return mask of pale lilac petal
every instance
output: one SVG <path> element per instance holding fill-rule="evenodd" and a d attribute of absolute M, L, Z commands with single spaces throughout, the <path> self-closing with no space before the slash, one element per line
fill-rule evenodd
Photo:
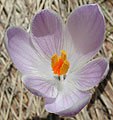
<path fill-rule="evenodd" d="M 44 66 L 44 62 L 41 61 L 43 60 L 40 60 L 38 55 L 37 54 L 35 49 L 34 48 L 29 35 L 28 36 L 27 32 L 20 28 L 16 27 L 10 27 L 7 31 L 5 37 L 5 41 L 4 39 L 5 45 L 6 47 L 12 60 L 18 69 L 24 74 L 33 74 L 35 73 L 40 74 L 40 72 L 44 72 L 41 68 L 42 67 Z M 46 64 L 45 67 L 45 68 L 47 72 L 49 68 Z M 40 71 L 39 69 L 40 68 Z"/>
<path fill-rule="evenodd" d="M 73 61 L 77 64 L 72 68 L 75 69 L 76 67 L 76 65 L 84 64 L 87 61 L 93 56 L 97 53 L 101 46 L 104 40 L 105 28 L 104 18 L 100 8 L 98 5 L 95 4 L 91 5 L 86 5 L 79 7 L 79 8 L 72 12 L 68 19 L 66 29 L 66 33 L 65 37 L 68 43 L 72 42 L 70 46 L 67 45 L 67 51 L 70 51 L 69 55 L 71 60 L 69 61 Z M 73 44 L 74 46 L 74 50 L 72 50 L 73 48 Z"/>
<path fill-rule="evenodd" d="M 27 76 L 23 76 L 22 79 L 22 80 L 24 84 L 28 89 L 29 91 L 35 95 L 43 97 L 54 98 L 56 97 L 57 93 L 57 88 L 55 87 L 55 83 L 56 83 L 54 79 L 50 80 L 43 78 L 35 76 L 29 75 L 25 75 Z"/>
<path fill-rule="evenodd" d="M 62 47 L 62 41 L 63 43 L 62 34 L 62 23 L 61 19 L 54 11 L 48 10 L 44 10 L 40 12 L 34 17 L 34 18 L 32 22 L 31 29 L 31 34 L 33 41 L 34 45 L 39 53 L 43 54 L 44 56 L 45 54 L 45 57 L 50 59 L 52 55 L 56 53 L 60 54 L 60 51 Z"/>
<path fill-rule="evenodd" d="M 64 94 L 60 93 L 59 94 L 56 99 L 48 99 L 47 97 L 46 101 L 46 105 L 45 106 L 47 111 L 53 113 L 63 116 L 71 116 L 76 114 L 81 111 L 81 110 L 89 101 L 91 94 L 87 92 L 74 91 L 69 94 L 65 94 L 67 93 Z"/>
<path fill-rule="evenodd" d="M 81 90 L 88 90 L 92 88 L 102 80 L 107 74 L 109 69 L 109 65 L 107 60 L 104 58 L 99 58 L 97 59 L 96 59 L 88 63 L 82 68 L 77 72 L 76 71 L 74 75 L 74 73 L 71 75 L 70 73 L 71 79 L 72 80 L 73 80 L 77 88 Z"/>

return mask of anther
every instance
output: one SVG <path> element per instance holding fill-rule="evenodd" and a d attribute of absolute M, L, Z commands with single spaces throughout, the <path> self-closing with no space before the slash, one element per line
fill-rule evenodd
<path fill-rule="evenodd" d="M 58 56 L 56 52 L 51 58 L 51 63 L 52 69 L 55 64 L 56 63 L 58 62 Z"/>
<path fill-rule="evenodd" d="M 69 62 L 67 60 L 67 55 L 65 51 L 63 50 L 61 50 L 61 57 L 58 57 L 57 53 L 54 54 L 51 58 L 51 64 L 53 72 L 53 73 L 59 75 L 57 76 L 64 75 L 67 73 L 67 72 L 69 68 Z"/>

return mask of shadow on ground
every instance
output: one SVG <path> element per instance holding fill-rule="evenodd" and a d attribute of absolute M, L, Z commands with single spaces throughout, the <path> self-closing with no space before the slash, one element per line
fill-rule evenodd
<path fill-rule="evenodd" d="M 63 120 L 65 119 L 61 118 L 57 115 L 51 113 L 46 117 L 48 118 L 44 118 L 34 117 L 31 119 L 26 119 L 29 120 Z"/>
<path fill-rule="evenodd" d="M 93 93 L 92 98 L 88 106 L 88 108 L 89 110 L 92 105 L 93 103 L 94 105 L 95 100 L 98 98 L 100 98 L 100 96 L 104 91 L 105 86 L 107 85 L 107 81 L 110 80 L 111 80 L 111 76 L 113 67 L 113 63 L 110 62 L 109 68 L 110 66 L 109 71 L 107 77 L 103 80 L 95 90 L 94 95 Z"/>
<path fill-rule="evenodd" d="M 94 104 L 97 99 L 99 99 L 103 105 L 106 109 L 104 111 L 105 115 L 106 113 L 108 117 L 109 115 L 110 117 L 108 110 L 102 100 L 100 96 L 104 91 L 105 86 L 106 88 L 107 82 L 108 81 L 112 80 L 111 79 L 111 75 L 113 71 L 112 72 L 113 66 L 113 62 L 110 62 L 109 67 L 109 71 L 107 76 L 99 85 L 95 90 L 94 94 L 93 94 L 89 104 L 88 105 L 87 110 L 89 110 Z M 107 118 L 111 119 L 109 117 Z"/>

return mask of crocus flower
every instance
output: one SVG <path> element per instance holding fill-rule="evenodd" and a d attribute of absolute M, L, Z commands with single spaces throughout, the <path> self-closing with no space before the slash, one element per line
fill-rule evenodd
<path fill-rule="evenodd" d="M 98 5 L 93 4 L 85 5 L 78 8 L 72 12 L 68 18 L 65 26 L 62 26 L 62 21 L 60 17 L 53 11 L 49 10 L 44 10 L 38 13 L 34 18 L 31 24 L 31 28 L 30 35 L 22 29 L 17 27 L 11 27 L 7 30 L 5 38 L 5 45 L 12 60 L 18 69 L 24 74 L 22 80 L 24 84 L 30 92 L 37 96 L 41 96 L 41 97 L 45 98 L 45 107 L 47 111 L 60 115 L 65 116 L 69 116 L 77 114 L 85 105 L 89 102 L 91 95 L 88 91 L 101 81 L 107 74 L 109 66 L 107 61 L 105 58 L 101 58 L 91 59 L 99 50 L 104 40 L 105 28 L 104 18 L 101 10 Z"/>

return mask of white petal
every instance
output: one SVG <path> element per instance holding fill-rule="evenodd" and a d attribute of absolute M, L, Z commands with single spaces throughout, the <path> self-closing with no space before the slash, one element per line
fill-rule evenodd
<path fill-rule="evenodd" d="M 47 97 L 46 102 L 46 107 L 47 111 L 52 112 L 50 113 L 54 113 L 56 114 L 65 116 L 77 114 L 88 102 L 90 98 L 90 94 L 87 92 L 82 92 L 76 89 L 76 88 L 73 83 L 72 83 L 68 81 L 63 81 L 65 82 L 60 83 L 59 90 L 57 97 L 53 99 L 48 99 Z"/>
<path fill-rule="evenodd" d="M 46 78 L 45 80 L 45 78 L 31 75 L 27 75 L 25 76 L 24 77 L 23 75 L 22 80 L 24 84 L 28 89 L 28 90 L 34 94 L 35 95 L 44 97 L 55 98 L 57 95 L 57 89 L 55 83 L 56 85 L 56 83 L 55 79 L 50 79 Z"/>
<path fill-rule="evenodd" d="M 101 81 L 103 78 L 104 77 L 107 75 L 109 69 L 109 65 L 107 60 L 104 58 L 97 58 L 99 59 L 95 59 L 91 61 L 85 65 L 79 70 L 75 72 L 71 73 L 73 74 L 68 75 L 67 80 L 70 76 L 71 77 L 70 79 L 75 83 L 76 87 L 80 90 L 88 90 L 92 88 L 100 82 L 101 82 Z"/>
<path fill-rule="evenodd" d="M 40 12 L 34 17 L 34 18 L 32 22 L 31 29 L 31 35 L 33 39 L 34 40 L 32 40 L 37 50 L 37 52 L 38 52 L 44 55 L 46 58 L 51 59 L 51 56 L 55 54 L 56 53 L 60 54 L 60 50 L 62 49 L 62 41 L 63 43 L 62 34 L 62 23 L 61 19 L 54 11 L 48 10 L 44 10 Z"/>
<path fill-rule="evenodd" d="M 72 12 L 67 21 L 66 32 L 65 38 L 67 43 L 65 43 L 65 47 L 66 51 L 68 54 L 68 60 L 70 61 L 70 65 L 71 71 L 69 72 L 72 72 L 79 68 L 80 67 L 90 59 L 91 59 L 92 56 L 96 55 L 96 54 L 100 48 L 104 40 L 105 28 L 104 18 L 100 8 L 98 5 L 92 4 L 94 5 L 85 5 L 78 8 Z"/>
<path fill-rule="evenodd" d="M 50 67 L 51 65 L 43 59 L 37 54 L 37 52 L 34 47 L 31 41 L 31 39 L 28 33 L 22 29 L 17 27 L 9 27 L 7 31 L 5 37 L 5 41 L 4 39 L 5 45 L 6 47 L 12 60 L 17 68 L 24 74 L 36 74 L 40 75 L 41 74 L 42 76 L 44 72 L 46 74 L 44 75 L 48 75 L 50 72 L 48 71 L 51 71 L 51 67 Z"/>

